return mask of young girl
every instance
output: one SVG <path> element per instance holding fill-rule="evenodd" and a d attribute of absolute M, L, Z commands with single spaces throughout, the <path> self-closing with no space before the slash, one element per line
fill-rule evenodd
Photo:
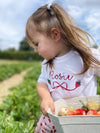
<path fill-rule="evenodd" d="M 99 66 L 100 64 L 99 59 L 100 61 L 100 56 L 98 50 L 96 50 L 89 47 L 90 43 L 89 39 L 91 36 L 87 33 L 81 29 L 77 27 L 72 23 L 71 18 L 68 14 L 62 7 L 57 4 L 49 4 L 41 7 L 29 17 L 29 18 L 26 25 L 26 36 L 27 40 L 32 47 L 34 47 L 35 51 L 39 53 L 39 55 L 45 58 L 42 64 L 42 69 L 41 74 L 39 77 L 37 85 L 37 91 L 41 99 L 41 109 L 43 114 L 38 122 L 35 130 L 34 133 L 53 133 L 57 132 L 51 121 L 47 116 L 47 111 L 49 107 L 53 113 L 55 112 L 54 101 L 55 101 L 62 98 L 68 98 L 80 96 L 85 96 L 96 95 L 97 90 L 96 79 L 96 75 L 100 75 L 100 71 Z"/>

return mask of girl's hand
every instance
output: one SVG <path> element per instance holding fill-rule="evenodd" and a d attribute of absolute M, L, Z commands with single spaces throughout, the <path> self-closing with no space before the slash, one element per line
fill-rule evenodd
<path fill-rule="evenodd" d="M 46 116 L 48 116 L 47 113 L 48 108 L 50 108 L 52 113 L 54 114 L 55 112 L 55 108 L 53 99 L 50 97 L 45 97 L 47 98 L 43 98 L 41 104 L 41 109 L 42 113 Z"/>

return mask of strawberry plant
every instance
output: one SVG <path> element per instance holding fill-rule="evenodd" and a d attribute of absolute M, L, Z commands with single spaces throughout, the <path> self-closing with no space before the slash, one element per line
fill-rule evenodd
<path fill-rule="evenodd" d="M 98 75 L 97 77 L 97 94 L 99 94 L 100 96 L 100 77 Z"/>
<path fill-rule="evenodd" d="M 10 91 L 12 91 L 12 94 L 8 95 L 5 101 L 3 101 L 0 107 L 0 133 L 33 133 L 34 129 L 39 118 L 41 114 L 40 107 L 40 100 L 37 94 L 36 89 L 37 80 L 40 73 L 40 63 L 38 62 L 34 62 L 32 70 L 28 72 L 24 78 L 23 82 L 19 85 L 15 87 L 11 88 L 10 87 Z"/>
<path fill-rule="evenodd" d="M 0 81 L 4 81 L 3 80 L 8 78 L 17 73 L 19 73 L 24 70 L 28 68 L 29 67 L 33 66 L 34 63 L 32 62 L 24 62 L 20 63 L 12 64 L 0 65 Z"/>

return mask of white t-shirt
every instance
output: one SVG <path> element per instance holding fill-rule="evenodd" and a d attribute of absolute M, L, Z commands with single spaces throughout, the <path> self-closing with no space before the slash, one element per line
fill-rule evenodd
<path fill-rule="evenodd" d="M 62 98 L 69 98 L 79 96 L 91 96 L 96 95 L 97 91 L 96 75 L 100 76 L 100 69 L 98 68 L 89 68 L 89 69 L 86 73 L 81 75 L 78 75 L 76 74 L 82 72 L 84 68 L 83 61 L 79 54 L 76 51 L 72 50 L 71 51 L 63 56 L 60 57 L 56 57 L 54 60 L 54 67 L 52 70 L 48 67 L 46 67 L 47 65 L 43 63 L 47 62 L 46 61 L 45 59 L 42 64 L 42 68 L 41 73 L 39 77 L 38 82 L 47 84 L 49 90 L 54 100 L 55 101 Z M 92 52 L 95 57 L 99 60 L 100 60 L 100 55 L 99 50 L 93 49 L 92 48 Z"/>

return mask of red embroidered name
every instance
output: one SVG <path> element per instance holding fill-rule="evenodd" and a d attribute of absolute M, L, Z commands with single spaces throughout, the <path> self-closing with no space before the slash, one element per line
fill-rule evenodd
<path fill-rule="evenodd" d="M 54 71 L 50 71 L 49 76 L 50 77 L 53 79 L 56 79 L 63 80 L 61 79 L 66 80 L 70 80 L 74 77 L 73 76 L 67 75 L 67 76 L 60 74 L 62 73 L 56 74 L 54 74 Z"/>

